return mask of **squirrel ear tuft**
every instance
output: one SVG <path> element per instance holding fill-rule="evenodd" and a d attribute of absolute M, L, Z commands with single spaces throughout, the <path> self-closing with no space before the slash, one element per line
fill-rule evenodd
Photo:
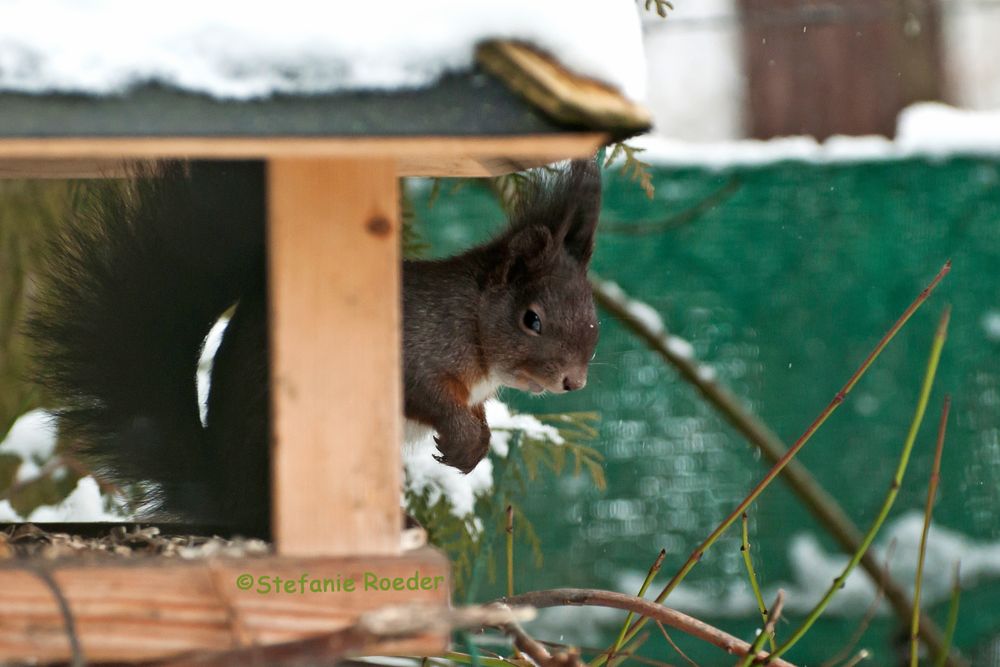
<path fill-rule="evenodd" d="M 557 242 L 563 246 L 569 255 L 585 265 L 589 263 L 593 250 L 601 203 L 601 179 L 600 170 L 595 160 L 590 159 L 572 161 L 560 184 L 560 196 L 564 203 L 562 219 L 555 221 L 554 235 Z"/>
<path fill-rule="evenodd" d="M 505 249 L 505 254 L 502 258 L 495 274 L 495 279 L 501 284 L 509 284 L 546 270 L 553 258 L 557 247 L 548 228 L 536 224 L 517 229 L 509 239 Z"/>

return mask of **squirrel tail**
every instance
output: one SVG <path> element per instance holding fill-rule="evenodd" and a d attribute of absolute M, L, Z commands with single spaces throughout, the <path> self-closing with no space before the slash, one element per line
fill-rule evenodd
<path fill-rule="evenodd" d="M 243 296 L 244 290 L 264 283 L 264 165 L 259 163 L 164 163 L 137 169 L 129 182 L 96 182 L 86 187 L 73 219 L 52 242 L 40 274 L 35 309 L 27 323 L 27 333 L 34 341 L 37 376 L 56 412 L 61 431 L 106 479 L 121 484 L 153 482 L 141 488 L 146 511 L 157 510 L 193 521 L 215 524 L 225 517 L 225 462 L 212 452 L 209 432 L 201 422 L 195 375 L 206 335 L 220 316 Z"/>

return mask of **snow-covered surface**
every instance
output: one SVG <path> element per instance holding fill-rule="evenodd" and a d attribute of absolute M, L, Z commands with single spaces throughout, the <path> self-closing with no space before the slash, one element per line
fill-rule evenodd
<path fill-rule="evenodd" d="M 21 459 L 21 463 L 17 470 L 15 482 L 24 482 L 38 477 L 44 464 L 53 456 L 57 438 L 54 420 L 48 412 L 40 409 L 35 409 L 21 416 L 17 419 L 0 445 L 0 454 L 13 454 Z"/>
<path fill-rule="evenodd" d="M 602 281 L 601 286 L 607 296 L 620 304 L 630 316 L 653 335 L 661 338 L 665 347 L 673 354 L 678 357 L 696 363 L 694 346 L 687 340 L 679 336 L 668 333 L 665 324 L 656 310 L 644 302 L 629 297 L 620 286 L 612 281 Z M 715 376 L 714 369 L 699 366 L 698 371 L 699 376 L 706 380 L 712 380 Z"/>
<path fill-rule="evenodd" d="M 0 522 L 117 522 L 130 520 L 134 518 L 122 510 L 116 511 L 118 505 L 101 494 L 100 488 L 95 479 L 89 475 L 79 479 L 75 488 L 66 498 L 56 505 L 43 505 L 36 508 L 27 516 L 20 516 L 7 500 L 0 501 Z M 110 502 L 112 511 L 106 509 Z"/>
<path fill-rule="evenodd" d="M 485 458 L 467 475 L 452 467 L 443 465 L 433 458 L 438 453 L 433 437 L 429 435 L 419 441 L 407 444 L 403 453 L 403 460 L 408 490 L 418 494 L 427 491 L 429 504 L 434 505 L 443 494 L 449 501 L 452 513 L 458 517 L 465 517 L 473 513 L 477 496 L 488 493 L 493 486 L 493 467 L 489 458 Z"/>
<path fill-rule="evenodd" d="M 489 457 L 483 459 L 473 471 L 466 475 L 454 468 L 443 465 L 434 459 L 434 455 L 438 454 L 432 433 L 427 432 L 422 438 L 407 442 L 403 450 L 403 460 L 409 490 L 419 494 L 427 490 L 429 503 L 434 504 L 443 495 L 450 501 L 452 513 L 461 519 L 473 513 L 477 497 L 489 493 L 493 487 L 493 467 Z M 485 402 L 486 417 L 492 431 L 491 450 L 500 457 L 507 457 L 510 441 L 516 431 L 526 437 L 563 444 L 564 440 L 556 428 L 541 422 L 531 415 L 511 413 L 508 407 L 496 398 Z"/>
<path fill-rule="evenodd" d="M 912 105 L 902 111 L 898 119 L 896 140 L 878 136 L 852 137 L 834 136 L 821 143 L 808 136 L 781 137 L 769 140 L 746 140 L 698 143 L 647 135 L 629 142 L 645 149 L 640 158 L 652 164 L 665 165 L 699 166 L 716 169 L 738 166 L 764 165 L 787 160 L 815 163 L 857 162 L 918 157 L 940 158 L 952 155 L 1000 155 L 1000 111 L 971 111 L 931 102 Z"/>
<path fill-rule="evenodd" d="M 13 508 L 9 500 L 3 499 L 5 500 L 0 500 L 0 522 L 19 522 L 24 520 Z"/>
<path fill-rule="evenodd" d="M 502 3 L 455 0 L 385 0 L 381 2 L 320 3 L 309 0 L 257 3 L 230 0 L 147 3 L 118 0 L 3 0 L 0 24 L 0 89 L 37 93 L 55 91 L 105 95 L 119 93 L 136 84 L 153 81 L 221 98 L 248 99 L 279 93 L 310 94 L 342 90 L 411 88 L 431 85 L 444 73 L 471 68 L 476 43 L 489 38 L 522 39 L 554 54 L 570 69 L 613 85 L 633 99 L 643 99 L 645 83 L 644 57 L 638 8 L 634 0 L 578 0 L 570 5 L 554 0 L 506 0 Z"/>
<path fill-rule="evenodd" d="M 485 403 L 486 419 L 492 430 L 491 449 L 501 457 L 507 457 L 510 441 L 515 432 L 520 432 L 524 437 L 551 442 L 558 444 L 564 444 L 564 440 L 558 430 L 553 426 L 543 423 L 533 416 L 528 414 L 516 414 L 511 412 L 507 405 L 498 400 L 490 400 Z"/>
<path fill-rule="evenodd" d="M 76 487 L 61 503 L 54 505 L 41 506 L 32 511 L 27 520 L 33 522 L 113 522 L 127 520 L 128 517 L 121 513 L 105 511 L 106 498 L 101 495 L 99 486 L 93 477 L 87 476 L 79 479 Z"/>
<path fill-rule="evenodd" d="M 49 413 L 41 409 L 36 409 L 22 415 L 16 420 L 4 439 L 0 444 L 0 454 L 13 454 L 25 461 L 44 462 L 52 456 L 56 443 L 56 432 L 54 420 Z"/>
<path fill-rule="evenodd" d="M 1000 578 L 1000 542 L 977 541 L 957 531 L 932 523 L 928 539 L 922 589 L 922 605 L 931 606 L 948 599 L 953 581 L 955 563 L 961 561 L 961 581 L 963 588 L 972 588 L 979 582 Z M 774 583 L 765 587 L 764 598 L 771 601 L 779 588 L 786 590 L 785 609 L 798 613 L 808 612 L 826 592 L 831 583 L 842 571 L 849 557 L 839 551 L 827 552 L 812 533 L 800 533 L 791 540 L 788 553 L 793 580 Z M 878 562 L 885 563 L 888 546 L 895 543 L 889 565 L 892 575 L 900 585 L 912 592 L 924 514 L 912 509 L 885 525 L 873 552 Z M 723 616 L 747 618 L 757 611 L 756 602 L 744 576 L 733 579 L 722 595 L 707 592 L 696 584 L 682 584 L 670 597 L 669 605 L 696 615 L 716 617 Z M 872 603 L 877 595 L 876 588 L 862 568 L 856 568 L 833 599 L 827 613 L 835 615 L 854 616 L 862 614 Z M 638 590 L 645 573 L 634 572 L 621 578 L 621 591 Z M 889 613 L 884 599 L 879 612 Z"/>
<path fill-rule="evenodd" d="M 12 454 L 22 459 L 15 478 L 17 482 L 28 482 L 40 476 L 43 466 L 54 457 L 57 438 L 57 430 L 54 417 L 45 410 L 35 409 L 19 417 L 0 444 L 0 454 Z M 107 521 L 121 521 L 130 518 L 123 512 L 109 512 L 104 509 L 110 501 L 101 494 L 99 486 L 92 477 L 87 476 L 78 480 L 76 488 L 58 505 L 38 506 L 28 517 L 21 516 L 15 511 L 8 500 L 0 500 L 0 521 L 66 522 Z M 66 471 L 61 467 L 49 473 L 56 476 Z"/>
<path fill-rule="evenodd" d="M 657 311 L 647 304 L 643 302 L 633 300 L 629 302 L 627 309 L 630 315 L 639 321 L 652 332 L 658 334 L 662 334 L 665 330 L 663 322 Z"/>

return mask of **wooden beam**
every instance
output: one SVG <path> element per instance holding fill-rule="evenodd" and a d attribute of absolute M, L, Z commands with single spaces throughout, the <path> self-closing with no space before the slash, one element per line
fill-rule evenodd
<path fill-rule="evenodd" d="M 400 176 L 492 176 L 569 158 L 590 156 L 610 138 L 603 132 L 581 132 L 560 134 L 487 137 L 378 137 L 352 138 L 306 137 L 299 138 L 275 137 L 73 138 L 0 139 L 0 178 L 78 178 L 122 175 L 122 160 L 148 160 L 168 158 L 193 159 L 341 158 L 375 159 L 394 159 Z"/>
<path fill-rule="evenodd" d="M 288 642 L 349 627 L 364 613 L 392 605 L 415 603 L 446 607 L 451 593 L 446 558 L 432 549 L 421 549 L 397 557 L 331 558 L 254 558 L 181 561 L 152 557 L 95 561 L 75 559 L 55 563 L 11 560 L 0 562 L 0 662 L 69 662 L 72 656 L 64 619 L 52 590 L 38 573 L 43 567 L 67 602 L 84 657 L 89 662 L 160 660 L 188 653 Z M 437 654 L 447 648 L 447 636 L 426 634 L 413 638 L 397 638 L 358 648 L 365 653 Z M 354 581 L 353 590 L 345 590 L 347 581 Z"/>
<path fill-rule="evenodd" d="M 279 553 L 290 555 L 394 554 L 399 552 L 402 424 L 400 247 L 396 166 L 390 159 L 274 159 L 269 162 L 268 176 L 271 321 L 272 401 L 274 418 L 273 475 L 273 532 Z"/>
<path fill-rule="evenodd" d="M 551 155 L 535 157 L 475 157 L 463 156 L 438 158 L 425 156 L 400 159 L 397 163 L 397 174 L 402 177 L 413 176 L 438 177 L 472 177 L 477 178 L 497 176 L 549 164 L 562 158 Z M 128 167 L 129 161 L 108 159 L 70 159 L 52 160 L 42 159 L 0 158 L 0 179 L 75 179 L 126 178 L 129 174 Z M 592 155 L 591 151 L 580 156 Z"/>

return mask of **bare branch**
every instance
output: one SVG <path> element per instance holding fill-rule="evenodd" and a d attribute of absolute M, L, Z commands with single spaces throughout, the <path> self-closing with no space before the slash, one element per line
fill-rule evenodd
<path fill-rule="evenodd" d="M 702 621 L 652 601 L 616 592 L 592 589 L 562 588 L 531 592 L 500 600 L 511 606 L 530 606 L 540 608 L 546 608 L 556 606 L 594 606 L 615 608 L 634 612 L 638 615 L 662 622 L 685 633 L 715 645 L 733 655 L 745 655 L 750 648 L 750 644 Z M 780 659 L 774 659 L 769 664 L 775 667 L 792 667 L 791 663 Z M 767 653 L 761 652 L 758 657 L 766 659 Z"/>

